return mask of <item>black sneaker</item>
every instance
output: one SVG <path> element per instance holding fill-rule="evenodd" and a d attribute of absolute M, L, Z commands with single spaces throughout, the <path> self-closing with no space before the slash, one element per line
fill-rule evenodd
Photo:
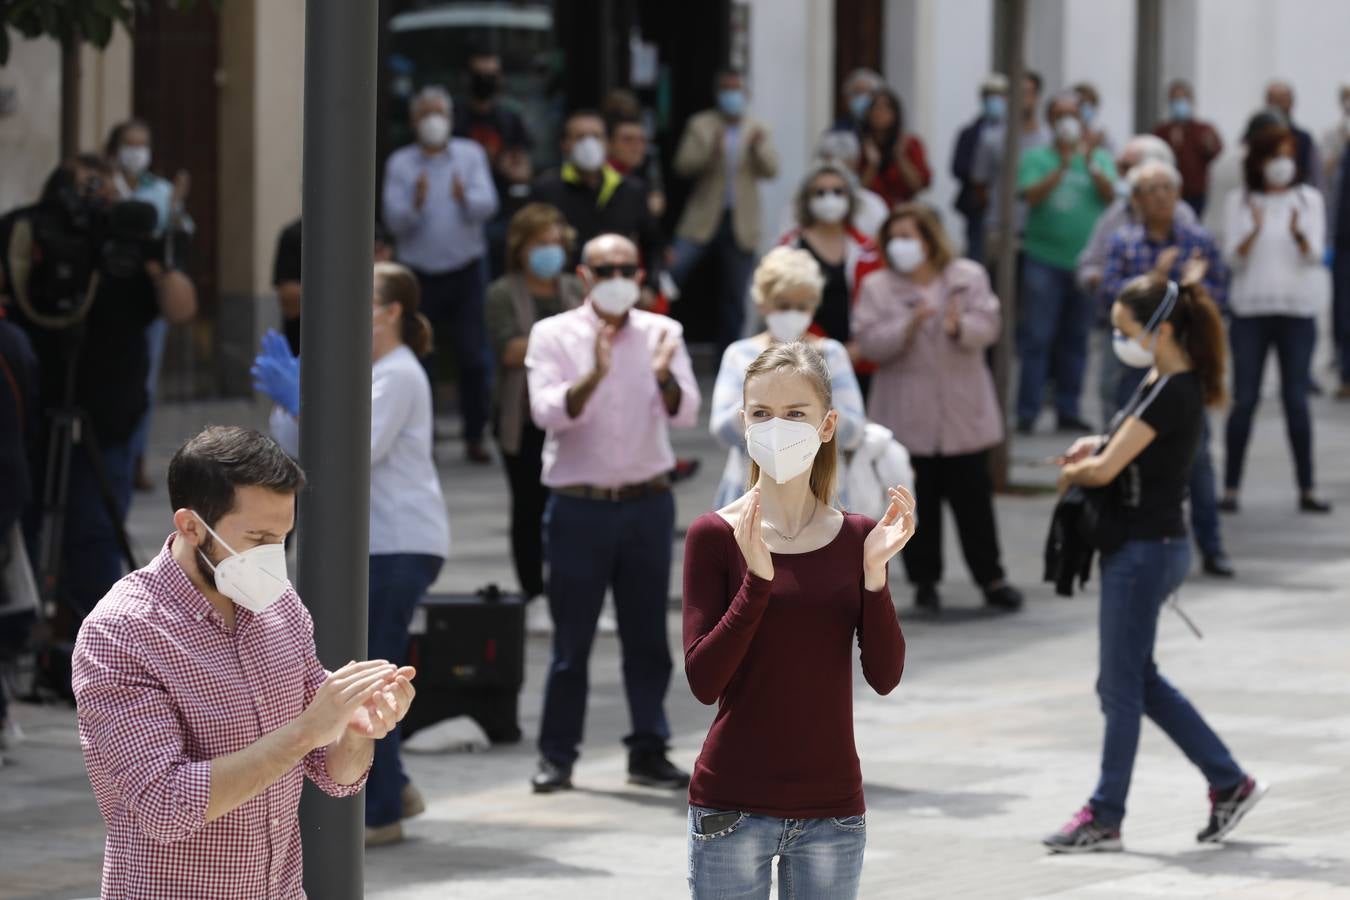
<path fill-rule="evenodd" d="M 1208 825 L 1197 834 L 1197 842 L 1218 843 L 1237 826 L 1245 814 L 1250 811 L 1268 790 L 1268 785 L 1260 783 L 1248 776 L 1240 785 L 1223 792 L 1210 789 L 1211 812 Z"/>
<path fill-rule="evenodd" d="M 638 785 L 675 790 L 687 787 L 690 781 L 689 774 L 675 766 L 669 761 L 663 752 L 655 751 L 630 752 L 628 767 L 628 783 Z"/>
<path fill-rule="evenodd" d="M 1233 578 L 1236 573 L 1231 561 L 1227 555 L 1222 553 L 1211 555 L 1206 555 L 1203 560 L 1203 569 L 1204 573 L 1212 576 L 1224 578 Z"/>
<path fill-rule="evenodd" d="M 571 779 L 572 770 L 570 766 L 564 767 L 546 759 L 540 759 L 538 770 L 531 780 L 532 789 L 534 793 L 550 793 L 572 789 L 573 785 Z"/>
<path fill-rule="evenodd" d="M 670 475 L 671 483 L 676 484 L 691 479 L 697 475 L 701 467 L 701 461 L 697 458 L 689 458 L 685 459 L 677 459 L 675 468 L 671 471 Z"/>
<path fill-rule="evenodd" d="M 934 584 L 921 584 L 916 586 L 914 594 L 914 605 L 919 609 L 935 613 L 940 610 L 940 596 Z"/>
<path fill-rule="evenodd" d="M 1078 853 L 1112 851 L 1119 851 L 1123 849 L 1119 828 L 1109 828 L 1096 822 L 1093 811 L 1090 806 L 1085 806 L 1057 832 L 1044 838 L 1042 843 L 1054 853 Z"/>
<path fill-rule="evenodd" d="M 984 589 L 985 604 L 989 607 L 1010 612 L 1021 609 L 1024 599 L 1022 593 L 1010 585 L 1005 583 L 997 586 Z"/>

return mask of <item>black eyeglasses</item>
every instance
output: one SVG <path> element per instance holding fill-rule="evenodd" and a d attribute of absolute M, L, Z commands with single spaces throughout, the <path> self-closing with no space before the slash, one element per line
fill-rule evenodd
<path fill-rule="evenodd" d="M 619 275 L 625 278 L 635 278 L 640 267 L 635 264 L 599 264 L 588 266 L 598 279 L 609 279 Z"/>
<path fill-rule="evenodd" d="M 822 197 L 831 195 L 836 196 L 847 196 L 847 191 L 842 188 L 819 188 L 812 191 L 812 197 Z"/>

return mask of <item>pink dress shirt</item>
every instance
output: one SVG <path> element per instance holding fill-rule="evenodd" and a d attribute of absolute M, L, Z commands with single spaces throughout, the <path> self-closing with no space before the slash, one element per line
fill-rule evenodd
<path fill-rule="evenodd" d="M 612 339 L 611 367 L 577 418 L 569 417 L 566 405 L 567 389 L 594 370 L 594 345 L 603 322 L 588 304 L 535 323 L 530 333 L 526 357 L 531 413 L 536 425 L 547 432 L 543 455 L 542 483 L 550 487 L 585 485 L 615 487 L 646 482 L 675 468 L 675 457 L 668 437 L 668 425 L 694 427 L 701 399 L 682 334 L 682 325 L 667 317 L 634 309 Z M 668 413 L 652 370 L 652 358 L 667 336 L 679 341 L 669 369 L 681 390 L 681 400 L 674 416 Z"/>
<path fill-rule="evenodd" d="M 121 579 L 82 624 L 73 657 L 73 685 L 78 708 L 79 735 L 90 780 L 107 829 L 101 897 L 178 900 L 191 897 L 303 898 L 301 840 L 297 812 L 304 777 L 335 798 L 355 795 L 364 786 L 365 776 L 352 785 L 339 785 L 328 776 L 325 747 L 312 751 L 298 766 L 258 796 L 208 825 L 204 819 L 210 795 L 210 760 L 241 750 L 299 715 L 328 675 L 315 655 L 311 616 L 292 589 L 261 615 L 238 608 L 233 632 L 171 556 L 172 536 L 151 564 Z"/>

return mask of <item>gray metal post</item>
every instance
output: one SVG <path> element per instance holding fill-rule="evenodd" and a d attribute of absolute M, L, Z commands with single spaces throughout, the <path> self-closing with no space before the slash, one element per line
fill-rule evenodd
<path fill-rule="evenodd" d="M 318 655 L 330 670 L 367 657 L 367 599 L 369 518 L 372 253 L 373 242 L 377 3 L 366 1 L 307 0 L 305 41 L 302 286 L 312 312 L 302 318 L 301 462 L 309 479 L 300 499 L 297 588 L 313 614 Z M 364 803 L 360 800 L 333 800 L 307 783 L 301 806 L 305 890 L 311 898 L 359 898 L 363 896 Z"/>
<path fill-rule="evenodd" d="M 1011 354 L 1015 341 L 1015 328 L 1018 312 L 1017 258 L 1019 237 L 1015 225 L 1016 185 L 1021 150 L 1023 103 L 1022 84 L 1025 76 L 1024 37 L 1026 26 L 1026 0 L 998 0 L 996 21 L 1002 32 L 1002 57 L 1006 62 L 1009 87 L 999 201 L 1002 212 L 998 244 L 997 291 L 1002 303 L 1003 335 L 994 352 L 994 370 L 1000 403 L 1006 423 L 1010 393 Z M 991 467 L 996 489 L 1003 490 L 1008 487 L 1009 475 L 1010 439 L 1006 439 L 992 454 Z"/>
<path fill-rule="evenodd" d="M 1161 0 L 1136 0 L 1135 95 L 1133 124 L 1135 133 L 1149 133 L 1162 117 L 1162 43 L 1163 37 Z"/>

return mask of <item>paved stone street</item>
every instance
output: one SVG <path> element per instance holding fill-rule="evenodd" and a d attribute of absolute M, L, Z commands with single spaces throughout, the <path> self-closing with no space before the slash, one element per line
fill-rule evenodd
<path fill-rule="evenodd" d="M 1315 401 L 1321 487 L 1339 507 L 1330 519 L 1298 515 L 1278 403 L 1270 399 L 1257 425 L 1243 514 L 1223 521 L 1240 578 L 1231 584 L 1197 577 L 1187 584 L 1183 605 L 1205 633 L 1198 642 L 1172 612 L 1164 612 L 1157 655 L 1164 671 L 1196 702 L 1248 769 L 1274 784 L 1268 797 L 1224 847 L 1197 846 L 1193 838 L 1208 812 L 1204 781 L 1154 727 L 1146 725 L 1124 834 L 1128 853 L 1051 859 L 1037 843 L 1082 804 L 1094 782 L 1102 728 L 1094 694 L 1096 574 L 1087 594 L 1064 600 L 1039 582 L 1042 546 L 1052 500 L 1046 493 L 999 498 L 998 507 L 1010 575 L 1030 593 L 1026 611 L 1011 617 L 985 616 L 953 545 L 944 596 L 949 612 L 936 621 L 916 618 L 901 580 L 893 583 L 910 650 L 904 680 L 892 697 L 877 698 L 858 677 L 855 716 L 869 809 L 869 842 L 862 895 L 876 898 L 1350 897 L 1350 785 L 1350 601 L 1346 519 L 1350 514 L 1350 407 Z M 538 798 L 527 792 L 548 639 L 532 637 L 521 713 L 526 743 L 475 755 L 408 756 L 411 774 L 429 801 L 428 813 L 409 824 L 407 843 L 366 854 L 366 895 L 381 898 L 673 898 L 685 896 L 684 798 L 626 786 L 622 745 L 626 721 L 613 636 L 597 641 L 585 753 L 571 794 Z M 0 773 L 0 898 L 66 898 L 96 895 L 103 831 L 80 760 L 72 710 L 19 706 L 16 715 L 28 735 Z M 468 590 L 492 580 L 508 585 L 505 478 L 498 468 L 469 468 L 454 441 L 440 447 L 455 544 L 438 588 Z M 166 408 L 156 420 L 152 470 L 161 479 L 168 452 L 202 423 L 264 420 L 263 408 L 238 403 Z M 691 766 L 713 713 L 692 698 L 677 665 L 668 700 L 677 763 Z M 679 436 L 680 452 L 704 459 L 701 476 L 678 489 L 681 525 L 707 508 L 722 458 L 702 431 Z M 157 548 L 170 524 L 163 488 L 137 499 L 131 526 L 143 555 Z M 1065 441 L 1049 435 L 1018 441 L 1016 482 L 1048 485 L 1054 470 L 1028 465 L 1060 449 Z M 679 645 L 678 610 L 671 606 L 671 647 Z"/>

